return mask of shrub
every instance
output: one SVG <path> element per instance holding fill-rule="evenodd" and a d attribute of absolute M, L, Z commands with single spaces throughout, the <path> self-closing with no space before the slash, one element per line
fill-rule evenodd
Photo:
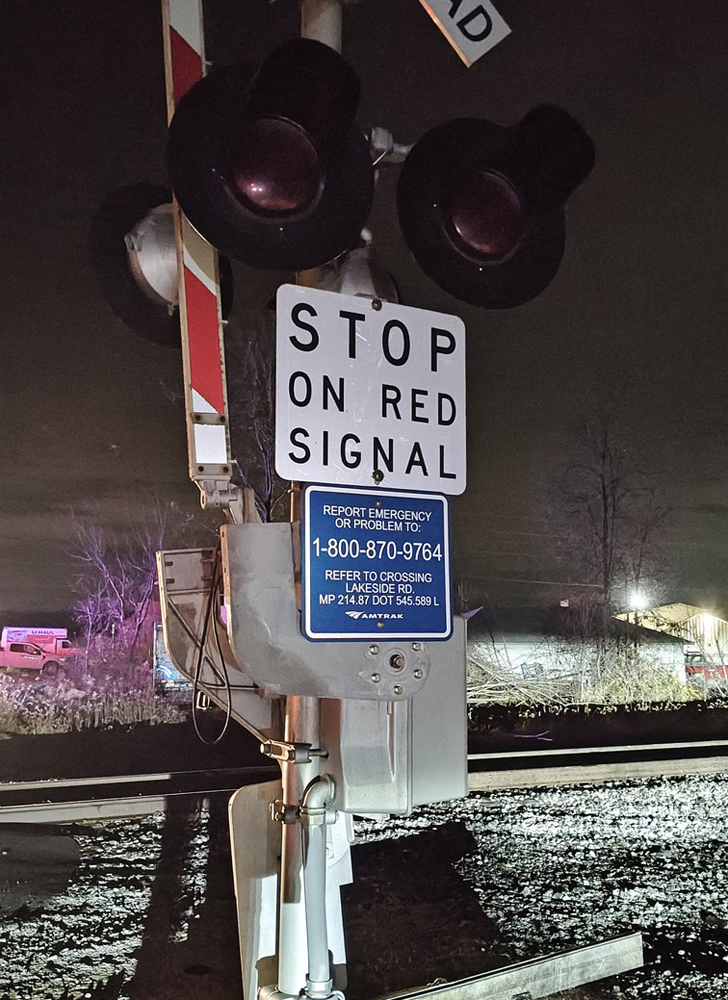
<path fill-rule="evenodd" d="M 77 659 L 66 663 L 56 678 L 17 673 L 0 675 L 0 731 L 11 733 L 44 734 L 140 723 L 177 723 L 187 719 L 189 698 L 179 697 L 161 697 L 155 693 L 153 675 L 150 662 L 102 664 L 91 660 L 86 668 Z"/>
<path fill-rule="evenodd" d="M 542 671 L 528 676 L 527 664 L 515 663 L 509 659 L 506 648 L 495 643 L 473 642 L 468 646 L 468 699 L 475 702 L 560 707 L 578 704 L 623 705 L 635 703 L 684 702 L 701 698 L 700 690 L 680 680 L 673 669 L 663 663 L 646 648 L 618 640 L 551 639 L 543 641 L 535 656 Z"/>

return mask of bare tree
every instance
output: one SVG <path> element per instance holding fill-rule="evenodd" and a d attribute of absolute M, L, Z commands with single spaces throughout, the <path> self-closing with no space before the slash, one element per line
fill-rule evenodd
<path fill-rule="evenodd" d="M 149 612 L 156 586 L 155 552 L 162 547 L 162 532 L 139 527 L 122 535 L 105 529 L 97 522 L 77 522 L 76 531 L 77 544 L 74 556 L 79 565 L 77 588 L 80 595 L 75 607 L 76 619 L 83 625 L 87 636 L 87 650 L 92 637 L 104 635 L 112 639 L 114 645 L 127 654 L 133 654 Z"/>
<path fill-rule="evenodd" d="M 78 566 L 76 589 L 79 596 L 74 608 L 75 616 L 86 636 L 86 661 L 93 641 L 105 636 L 114 651 L 132 659 L 149 622 L 150 612 L 157 597 L 156 553 L 165 546 L 198 540 L 201 533 L 209 536 L 215 529 L 206 522 L 204 511 L 197 516 L 186 513 L 176 505 L 153 501 L 144 519 L 123 528 L 114 529 L 103 524 L 98 517 L 77 517 L 74 523 L 76 541 L 71 553 Z"/>
<path fill-rule="evenodd" d="M 275 395 L 274 372 L 275 340 L 274 317 L 272 311 L 263 315 L 259 312 L 247 314 L 243 322 L 230 321 L 226 329 L 225 342 L 231 446 L 238 471 L 234 480 L 240 485 L 253 489 L 259 514 L 264 521 L 271 520 L 276 506 L 287 491 L 289 485 L 276 475 L 274 467 L 275 432 Z"/>
<path fill-rule="evenodd" d="M 625 601 L 630 590 L 635 590 L 656 578 L 663 566 L 664 555 L 659 546 L 659 536 L 671 512 L 660 501 L 654 475 L 630 456 L 613 414 L 609 412 L 585 422 L 576 436 L 574 454 L 560 478 L 555 489 L 557 517 L 564 546 L 588 580 L 598 584 L 600 596 L 599 618 L 604 629 L 617 601 Z"/>
<path fill-rule="evenodd" d="M 644 584 L 653 582 L 664 573 L 666 557 L 662 542 L 663 529 L 669 520 L 672 510 L 661 502 L 659 491 L 655 486 L 646 485 L 634 492 L 624 524 L 624 543 L 622 547 L 620 566 L 626 585 L 639 592 Z"/>
<path fill-rule="evenodd" d="M 275 315 L 271 309 L 247 311 L 242 317 L 231 317 L 225 324 L 225 359 L 228 405 L 228 419 L 235 485 L 253 489 L 257 511 L 263 521 L 271 521 L 275 508 L 288 491 L 288 483 L 276 475 L 274 465 L 275 439 Z M 184 394 L 181 384 L 159 381 L 159 392 L 173 405 L 184 408 Z"/>

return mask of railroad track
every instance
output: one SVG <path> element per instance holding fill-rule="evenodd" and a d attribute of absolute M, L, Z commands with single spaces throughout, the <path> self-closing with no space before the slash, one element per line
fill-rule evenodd
<path fill-rule="evenodd" d="M 569 749 L 544 749 L 516 752 L 468 754 L 469 790 L 475 791 L 607 781 L 728 772 L 728 741 L 690 742 Z"/>
<path fill-rule="evenodd" d="M 271 780 L 280 773 L 276 765 L 266 762 L 259 765 L 235 768 L 158 773 L 142 775 L 124 775 L 40 781 L 0 783 L 0 822 L 47 823 L 60 823 L 98 821 L 147 815 L 164 810 L 169 799 L 174 798 L 228 794 L 245 785 Z"/>
<path fill-rule="evenodd" d="M 275 779 L 279 773 L 277 765 L 265 762 L 259 765 L 235 768 L 23 782 L 0 783 L 0 822 L 57 823 L 100 821 L 146 815 L 164 810 L 170 798 L 227 794 L 244 785 Z M 714 774 L 728 771 L 728 741 L 699 742 L 568 749 L 543 749 L 513 752 L 473 753 L 468 755 L 469 791 L 488 791 L 523 787 L 544 786 L 695 774 Z"/>

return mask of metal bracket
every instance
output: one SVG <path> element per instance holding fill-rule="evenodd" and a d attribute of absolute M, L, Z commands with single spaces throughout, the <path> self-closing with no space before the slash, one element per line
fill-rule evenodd
<path fill-rule="evenodd" d="M 277 799 L 270 803 L 270 816 L 272 821 L 281 823 L 285 825 L 292 825 L 298 822 L 298 807 L 284 803 L 282 799 Z"/>
<path fill-rule="evenodd" d="M 319 810 L 307 810 L 303 807 L 287 804 L 282 799 L 277 799 L 270 804 L 270 817 L 272 821 L 286 825 L 293 825 L 300 821 L 310 826 L 330 826 L 337 822 L 338 812 L 334 809 L 326 808 Z"/>
<path fill-rule="evenodd" d="M 292 743 L 276 740 L 268 740 L 260 745 L 260 752 L 267 756 L 290 763 L 299 764 L 309 764 L 312 757 L 328 757 L 328 751 L 320 748 L 313 748 L 309 743 Z"/>
<path fill-rule="evenodd" d="M 396 143 L 391 132 L 385 128 L 373 125 L 370 130 L 370 150 L 374 165 L 391 165 L 403 163 L 412 148 L 412 144 L 408 145 Z"/>
<path fill-rule="evenodd" d="M 205 412 L 191 412 L 190 417 L 194 423 L 210 425 L 223 425 L 227 422 L 224 414 Z"/>
<path fill-rule="evenodd" d="M 243 510 L 243 498 L 241 489 L 230 482 L 229 478 L 212 478 L 208 479 L 198 479 L 197 483 L 201 494 L 201 506 L 205 509 L 215 508 L 229 511 L 232 521 L 239 524 L 244 521 Z"/>

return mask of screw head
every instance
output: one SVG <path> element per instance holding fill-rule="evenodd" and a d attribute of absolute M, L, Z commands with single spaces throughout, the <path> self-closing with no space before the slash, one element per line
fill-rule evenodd
<path fill-rule="evenodd" d="M 372 474 L 372 479 L 377 483 L 381 483 L 384 477 L 384 473 L 379 469 L 375 469 Z"/>
<path fill-rule="evenodd" d="M 372 655 L 377 655 L 379 652 L 379 647 L 377 644 L 373 643 L 369 646 L 368 652 Z"/>
<path fill-rule="evenodd" d="M 417 642 L 413 642 L 412 645 L 412 650 L 416 652 L 420 651 L 421 649 L 421 643 Z"/>
<path fill-rule="evenodd" d="M 371 674 L 371 680 L 373 683 L 377 683 L 381 680 L 381 676 L 379 673 L 375 672 Z"/>
<path fill-rule="evenodd" d="M 421 669 L 417 668 L 413 671 L 413 675 L 415 679 L 421 679 L 423 675 L 423 671 Z"/>
<path fill-rule="evenodd" d="M 373 310 L 377 311 L 381 310 L 382 306 L 382 302 L 379 298 L 374 298 L 371 303 Z"/>
<path fill-rule="evenodd" d="M 377 622 L 377 628 L 379 629 L 383 629 L 384 627 L 384 621 L 381 620 Z"/>
<path fill-rule="evenodd" d="M 402 685 L 400 684 L 395 684 L 392 689 L 394 694 L 396 695 L 400 695 L 402 694 L 404 689 Z"/>

